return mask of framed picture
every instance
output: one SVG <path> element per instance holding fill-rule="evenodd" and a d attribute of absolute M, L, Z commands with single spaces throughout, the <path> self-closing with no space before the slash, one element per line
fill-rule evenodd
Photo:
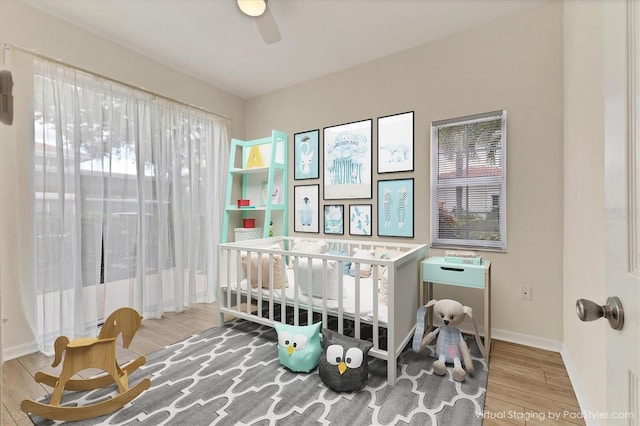
<path fill-rule="evenodd" d="M 377 157 L 378 165 L 377 169 L 379 174 L 414 170 L 414 111 L 377 118 L 378 132 L 378 148 Z"/>
<path fill-rule="evenodd" d="M 319 129 L 294 134 L 294 180 L 312 179 L 319 178 Z"/>
<path fill-rule="evenodd" d="M 319 183 L 312 185 L 304 185 L 294 186 L 294 232 L 300 232 L 319 233 Z"/>
<path fill-rule="evenodd" d="M 344 234 L 344 205 L 324 205 L 324 234 Z"/>
<path fill-rule="evenodd" d="M 408 237 L 412 238 L 414 234 L 414 178 L 406 179 L 382 180 L 378 181 L 378 236 Z"/>
<path fill-rule="evenodd" d="M 323 128 L 324 190 L 324 199 L 346 199 L 371 198 L 372 194 L 372 118 L 361 121 Z"/>
<path fill-rule="evenodd" d="M 372 204 L 358 204 L 349 206 L 349 234 L 353 235 L 372 236 Z"/>

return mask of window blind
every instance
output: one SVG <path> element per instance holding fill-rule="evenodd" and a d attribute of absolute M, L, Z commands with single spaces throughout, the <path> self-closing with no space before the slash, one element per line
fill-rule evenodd
<path fill-rule="evenodd" d="M 433 245 L 501 249 L 506 249 L 506 111 L 498 111 L 489 113 L 432 123 L 432 212 L 431 241 Z"/>

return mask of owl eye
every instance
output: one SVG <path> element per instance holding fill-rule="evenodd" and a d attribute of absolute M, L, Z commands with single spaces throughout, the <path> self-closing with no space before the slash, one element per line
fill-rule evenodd
<path fill-rule="evenodd" d="M 343 359 L 344 350 L 342 346 L 336 344 L 327 346 L 326 354 L 327 362 L 332 365 L 338 365 Z"/>
<path fill-rule="evenodd" d="M 345 360 L 347 367 L 352 368 L 359 368 L 362 364 L 364 355 L 361 349 L 357 348 L 349 348 L 346 353 Z"/>
<path fill-rule="evenodd" d="M 297 351 L 302 350 L 304 350 L 307 344 L 307 337 L 303 335 L 296 335 L 294 339 L 293 346 Z"/>
<path fill-rule="evenodd" d="M 286 347 L 290 345 L 291 339 L 291 334 L 288 332 L 280 332 L 278 335 L 278 341 L 279 345 Z"/>

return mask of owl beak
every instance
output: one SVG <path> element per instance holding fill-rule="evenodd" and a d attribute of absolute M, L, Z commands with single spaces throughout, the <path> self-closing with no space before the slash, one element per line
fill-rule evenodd
<path fill-rule="evenodd" d="M 347 367 L 345 363 L 344 362 L 340 362 L 338 366 L 338 369 L 341 375 L 347 370 Z"/>
<path fill-rule="evenodd" d="M 294 349 L 292 345 L 289 345 L 287 348 L 288 355 L 291 356 L 294 351 Z"/>

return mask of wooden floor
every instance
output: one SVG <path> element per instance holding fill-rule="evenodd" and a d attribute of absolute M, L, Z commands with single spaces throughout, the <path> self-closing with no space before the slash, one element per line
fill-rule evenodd
<path fill-rule="evenodd" d="M 564 425 L 585 424 L 578 416 L 580 410 L 562 360 L 559 353 L 552 352 L 494 340 L 491 358 L 483 425 L 487 426 L 498 425 Z M 194 306 L 182 313 L 167 313 L 162 320 L 144 320 L 129 350 L 121 349 L 117 355 L 120 362 L 125 362 L 142 354 L 146 354 L 195 333 L 215 326 L 214 304 L 203 304 Z M 34 382 L 33 377 L 36 371 L 58 372 L 60 367 L 53 370 L 50 366 L 52 359 L 38 353 L 5 362 L 2 368 L 2 425 L 31 425 L 30 419 L 20 410 L 20 403 L 25 398 L 36 398 L 48 394 L 49 389 Z"/>

